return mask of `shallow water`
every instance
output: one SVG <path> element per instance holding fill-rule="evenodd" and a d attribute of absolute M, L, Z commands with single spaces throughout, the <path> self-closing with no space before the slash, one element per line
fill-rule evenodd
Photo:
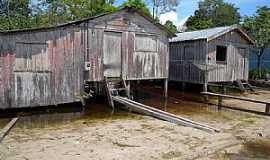
<path fill-rule="evenodd" d="M 84 108 L 79 104 L 75 103 L 74 104 L 64 105 L 60 107 L 55 106 L 52 108 L 45 107 L 37 109 L 34 111 L 25 111 L 18 122 L 17 121 L 16 127 L 23 128 L 40 128 L 56 126 L 66 124 L 79 120 L 83 120 L 89 122 L 93 122 L 101 120 L 112 119 L 129 118 L 133 118 L 137 116 L 137 115 L 129 113 L 123 110 L 117 109 L 116 108 L 112 114 L 112 109 L 108 106 L 106 102 L 96 101 L 98 102 L 92 102 Z M 5 118 L 2 114 L 0 121 L 0 128 L 2 128 L 12 119 L 8 117 L 16 116 L 12 114 Z"/>
<path fill-rule="evenodd" d="M 154 107 L 188 118 L 208 124 L 218 124 L 236 121 L 241 121 L 245 116 L 249 117 L 251 116 L 244 113 L 238 112 L 227 111 L 223 109 L 219 110 L 214 106 L 198 103 L 204 98 L 197 93 L 181 92 L 174 90 L 170 90 L 168 99 L 166 99 L 158 92 L 144 92 L 142 91 L 138 92 L 134 100 L 145 104 Z M 112 111 L 103 98 L 101 101 L 90 102 L 84 110 L 79 104 L 66 105 L 56 108 L 46 108 L 26 113 L 19 121 L 16 126 L 19 128 L 37 128 L 52 127 L 71 123 L 78 120 L 82 120 L 86 122 L 96 122 L 106 120 L 128 118 L 138 118 L 139 115 L 129 113 L 123 110 L 116 110 L 112 115 Z M 269 159 L 270 142 L 262 141 L 249 141 L 244 143 L 240 152 L 236 154 L 228 154 L 225 156 L 231 159 L 237 159 L 245 157 Z M 0 127 L 4 126 L 8 122 L 9 118 L 0 119 Z M 235 126 L 230 126 L 230 129 L 226 130 L 226 132 L 233 132 Z"/>
<path fill-rule="evenodd" d="M 112 110 L 104 100 L 105 98 L 96 100 L 92 100 L 84 109 L 80 104 L 77 103 L 58 106 L 35 108 L 28 109 L 28 111 L 24 111 L 23 115 L 16 125 L 17 127 L 24 128 L 34 128 L 39 127 L 39 128 L 51 126 L 56 126 L 62 124 L 67 124 L 73 121 L 79 120 L 90 121 L 95 121 L 107 119 L 134 118 L 139 115 L 129 113 L 125 110 L 117 109 L 112 114 Z M 135 101 L 140 102 L 147 105 L 188 118 L 192 118 L 198 115 L 204 116 L 204 122 L 210 122 L 214 119 L 231 119 L 234 117 L 238 118 L 238 114 L 229 114 L 223 110 L 218 110 L 216 106 L 198 103 L 204 99 L 200 94 L 189 92 L 183 92 L 171 89 L 169 93 L 169 98 L 165 99 L 160 93 L 160 89 L 156 89 L 159 91 L 151 91 L 150 87 L 147 92 L 139 90 L 134 98 Z M 7 114 L 1 115 L 0 116 L 5 118 L 0 119 L 0 128 L 4 127 L 12 117 L 15 117 L 17 113 L 11 113 Z"/>

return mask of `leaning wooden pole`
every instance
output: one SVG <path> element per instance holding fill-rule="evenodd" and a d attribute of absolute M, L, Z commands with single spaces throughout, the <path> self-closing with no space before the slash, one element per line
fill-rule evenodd
<path fill-rule="evenodd" d="M 17 118 L 14 118 L 1 130 L 0 135 L 0 144 L 2 142 L 5 137 L 5 136 L 9 135 L 8 134 L 15 125 L 19 119 L 19 117 L 15 117 Z"/>

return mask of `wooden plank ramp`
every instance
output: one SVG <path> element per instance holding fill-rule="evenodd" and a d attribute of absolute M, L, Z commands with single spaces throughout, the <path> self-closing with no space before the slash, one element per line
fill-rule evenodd
<path fill-rule="evenodd" d="M 214 132 L 220 132 L 220 130 L 216 128 L 211 127 L 207 125 L 196 122 L 179 116 L 174 115 L 174 114 L 163 111 L 146 105 L 133 101 L 125 97 L 117 96 L 112 96 L 113 101 L 115 101 L 126 106 L 129 110 L 139 113 L 157 118 L 163 120 L 174 123 L 180 125 L 191 127 L 205 131 L 213 133 Z"/>

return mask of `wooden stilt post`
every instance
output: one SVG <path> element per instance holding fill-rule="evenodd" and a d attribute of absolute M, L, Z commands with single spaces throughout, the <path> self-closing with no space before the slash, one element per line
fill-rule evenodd
<path fill-rule="evenodd" d="M 184 91 L 186 87 L 186 83 L 184 82 L 183 81 L 181 87 L 182 91 Z"/>
<path fill-rule="evenodd" d="M 266 104 L 265 113 L 266 113 L 270 114 L 270 104 Z"/>
<path fill-rule="evenodd" d="M 220 110 L 222 106 L 222 96 L 218 96 L 218 110 Z"/>
<path fill-rule="evenodd" d="M 207 93 L 206 92 L 208 91 L 207 86 L 208 86 L 207 83 L 204 83 L 203 90 L 203 92 Z M 208 103 L 208 99 L 209 99 L 208 95 L 205 95 L 204 98 L 205 103 Z"/>
<path fill-rule="evenodd" d="M 130 81 L 127 81 L 127 96 L 130 97 Z"/>
<path fill-rule="evenodd" d="M 165 79 L 164 82 L 164 93 L 165 99 L 167 99 L 168 93 L 168 79 Z"/>

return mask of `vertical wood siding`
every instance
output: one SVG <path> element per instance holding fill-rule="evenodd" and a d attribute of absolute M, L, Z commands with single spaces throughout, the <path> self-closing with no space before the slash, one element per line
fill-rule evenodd
<path fill-rule="evenodd" d="M 130 80 L 167 78 L 168 74 L 168 42 L 167 33 L 138 14 L 124 11 L 117 12 L 79 23 L 49 29 L 33 30 L 5 33 L 0 33 L 0 108 L 14 108 L 36 106 L 53 105 L 73 102 L 79 100 L 77 96 L 83 91 L 83 87 L 84 81 L 97 82 L 103 81 L 104 75 L 103 53 L 104 39 L 104 33 L 109 32 L 116 32 L 120 35 L 121 41 L 121 54 L 122 58 L 121 65 L 121 73 L 124 79 Z M 152 35 L 156 37 L 157 47 L 156 52 L 139 53 L 135 51 L 135 44 L 136 34 L 147 35 Z M 89 62 L 90 66 L 90 71 L 85 70 L 85 62 Z"/>
<path fill-rule="evenodd" d="M 169 75 L 169 79 L 173 81 L 177 81 L 195 83 L 204 83 L 204 79 L 205 75 L 204 71 L 202 71 L 195 66 L 194 63 L 198 63 L 205 64 L 206 56 L 206 40 L 199 40 L 197 41 L 192 41 L 178 42 L 170 43 L 170 60 Z"/>
<path fill-rule="evenodd" d="M 208 81 L 211 82 L 228 82 L 238 80 L 236 79 L 248 80 L 249 60 L 249 55 L 251 46 L 248 42 L 248 41 L 243 38 L 237 31 L 231 31 L 215 39 L 210 41 L 208 45 L 208 57 L 211 57 L 210 64 L 214 64 L 218 67 L 216 68 L 218 69 L 210 71 L 208 75 Z M 216 47 L 217 45 L 226 46 L 227 48 L 227 57 L 226 64 L 218 64 L 216 61 Z"/>
<path fill-rule="evenodd" d="M 248 80 L 248 73 L 249 55 L 251 46 L 248 41 L 241 36 L 237 31 L 232 31 L 216 38 L 208 42 L 205 40 L 185 41 L 181 42 L 174 42 L 170 43 L 170 56 L 169 79 L 173 81 L 178 81 L 194 83 L 201 83 L 201 84 L 205 82 L 205 72 L 199 69 L 193 63 L 202 64 L 206 64 L 206 59 L 208 59 L 209 66 L 213 66 L 217 69 L 210 70 L 208 76 L 208 82 L 223 82 L 234 81 L 238 79 Z M 227 46 L 227 60 L 225 64 L 221 64 L 216 61 L 216 46 Z"/>

